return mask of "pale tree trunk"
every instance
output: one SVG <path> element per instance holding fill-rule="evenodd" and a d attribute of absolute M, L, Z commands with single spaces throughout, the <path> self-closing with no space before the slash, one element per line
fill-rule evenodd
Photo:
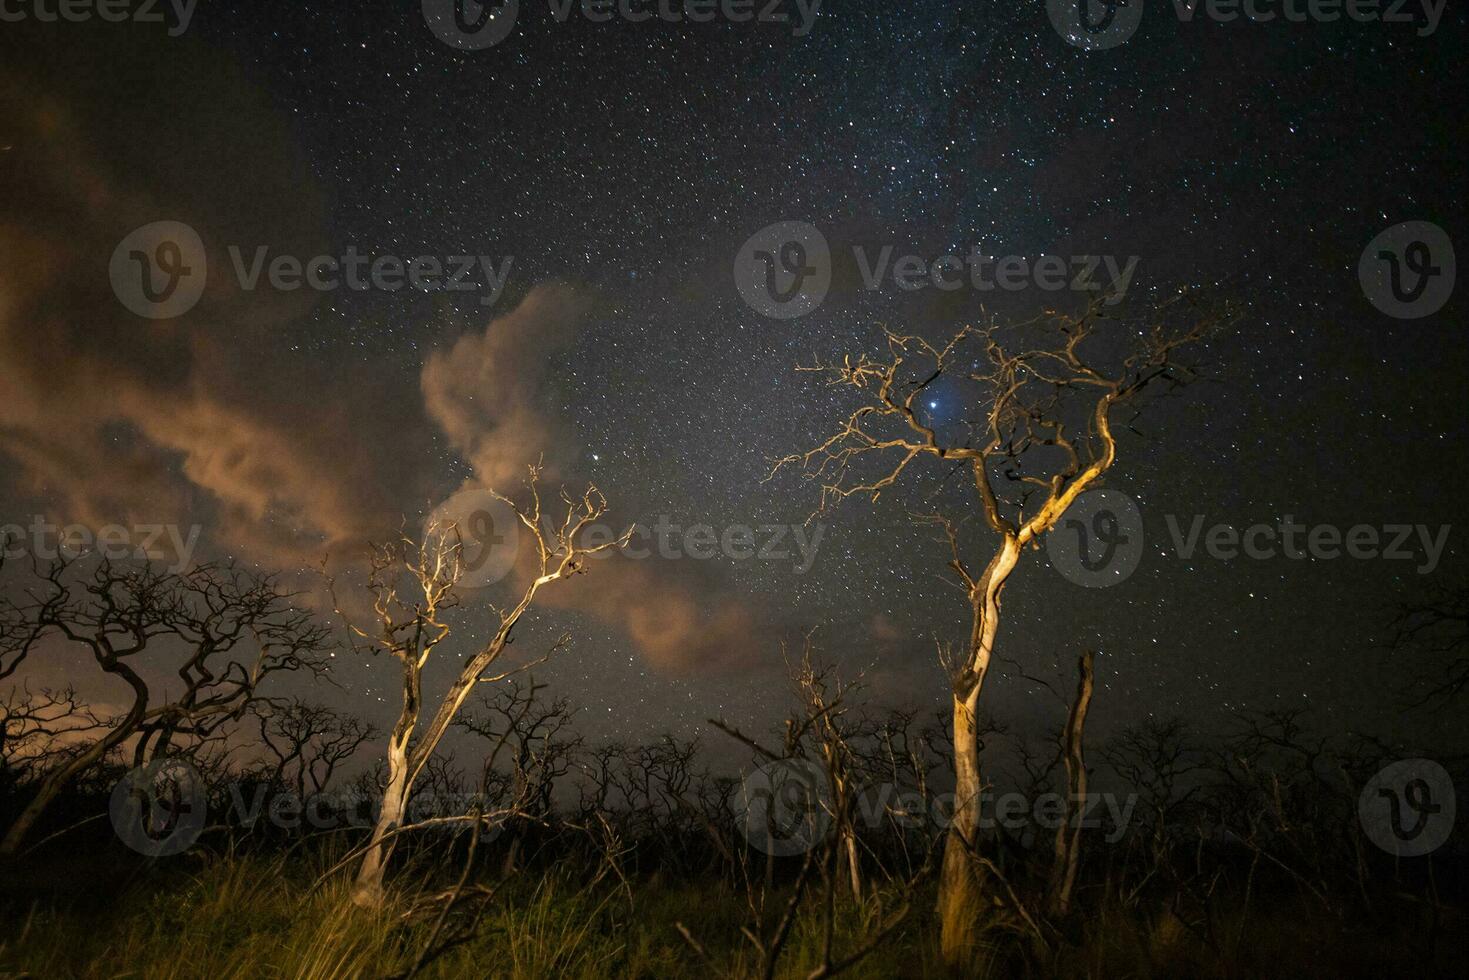
<path fill-rule="evenodd" d="M 413 758 L 418 752 L 410 753 L 410 743 L 420 715 L 421 697 L 421 674 L 426 658 L 404 657 L 403 662 L 403 699 L 399 718 L 389 737 L 387 749 L 387 781 L 378 815 L 369 842 L 368 848 L 352 889 L 351 898 L 355 905 L 366 908 L 379 908 L 386 897 L 383 884 L 388 864 L 397 843 L 398 831 L 403 824 L 416 772 L 413 766 Z"/>
<path fill-rule="evenodd" d="M 965 966 L 977 944 L 980 897 L 979 869 L 972 850 L 977 844 L 980 821 L 980 780 L 978 731 L 975 711 L 980 688 L 976 683 L 966 697 L 953 698 L 953 716 L 955 792 L 952 818 L 946 838 L 939 885 L 939 911 L 941 927 L 941 946 L 946 962 L 958 966 Z"/>
<path fill-rule="evenodd" d="M 862 905 L 862 863 L 856 852 L 856 836 L 850 827 L 845 831 L 846 843 L 846 866 L 852 877 L 852 901 L 859 905 Z"/>
<path fill-rule="evenodd" d="M 1020 555 L 1021 541 L 1013 534 L 1006 534 L 983 576 L 969 585 L 973 613 L 969 652 L 966 662 L 953 679 L 953 738 L 955 777 L 955 797 L 940 876 L 938 908 L 941 925 L 941 950 L 946 964 L 961 968 L 968 966 L 978 945 L 981 898 L 981 867 L 977 854 L 981 809 L 981 788 L 978 704 L 998 630 L 1001 592 Z"/>
<path fill-rule="evenodd" d="M 387 758 L 388 780 L 383 796 L 381 809 L 373 829 L 368 849 L 352 889 L 352 902 L 360 907 L 375 908 L 381 905 L 385 895 L 383 884 L 386 869 L 396 844 L 396 832 L 403 824 L 411 786 L 406 738 L 400 740 L 396 737 L 390 744 Z"/>
<path fill-rule="evenodd" d="M 469 661 L 446 695 L 434 717 L 417 743 L 409 747 L 420 716 L 422 671 L 427 661 L 427 654 L 404 662 L 404 707 L 389 741 L 387 761 L 388 785 L 384 792 L 382 808 L 374 827 L 367 850 L 352 891 L 353 904 L 369 908 L 380 907 L 385 895 L 383 883 L 388 863 L 396 844 L 398 830 L 402 827 L 414 783 L 442 739 L 454 717 L 484 671 L 500 654 L 513 621 L 499 630 L 492 644 Z"/>

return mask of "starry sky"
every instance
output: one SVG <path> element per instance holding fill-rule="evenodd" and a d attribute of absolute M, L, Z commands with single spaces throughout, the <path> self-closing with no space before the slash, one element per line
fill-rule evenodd
<path fill-rule="evenodd" d="M 1404 732 L 1393 686 L 1402 667 L 1378 646 L 1396 603 L 1464 576 L 1459 506 L 1468 479 L 1461 290 L 1433 317 L 1393 320 L 1365 299 L 1356 271 L 1365 244 L 1399 221 L 1430 220 L 1458 239 L 1463 9 L 1450 8 L 1431 37 L 1404 25 L 1180 22 L 1167 4 L 1149 4 L 1136 36 L 1113 50 L 1084 52 L 1061 39 L 1039 3 L 826 3 L 805 37 L 785 25 L 555 22 L 542 5 L 525 3 L 512 36 L 486 51 L 456 51 L 429 32 L 417 3 L 204 2 L 181 37 L 140 24 L 6 24 L 0 36 L 0 386 L 0 512 L 11 519 L 198 522 L 202 552 L 305 579 L 324 553 L 348 555 L 476 479 L 498 481 L 544 452 L 551 475 L 573 487 L 594 479 L 622 522 L 801 524 L 818 506 L 818 490 L 787 471 L 766 482 L 772 459 L 814 446 L 854 404 L 794 367 L 850 352 L 879 352 L 883 325 L 938 338 L 987 313 L 1023 319 L 1052 300 L 1043 294 L 870 290 L 841 262 L 821 308 L 797 319 L 768 319 L 741 301 L 730 266 L 747 237 L 775 221 L 812 222 L 842 255 L 852 245 L 906 252 L 1138 256 L 1133 302 L 1206 287 L 1239 304 L 1238 323 L 1207 348 L 1210 382 L 1148 407 L 1105 484 L 1137 500 L 1149 544 L 1136 573 L 1112 589 L 1081 589 L 1030 553 L 1007 590 L 999 653 L 1049 677 L 1087 646 L 1099 651 L 1098 728 L 1177 713 L 1210 728 L 1238 709 L 1307 706 L 1325 728 Z M 881 702 L 943 706 L 947 697 L 933 642 L 965 635 L 968 607 L 942 580 L 947 555 L 907 511 L 973 505 L 935 472 L 874 504 L 853 500 L 827 515 L 814 565 L 721 558 L 601 566 L 526 624 L 527 648 L 569 628 L 576 644 L 538 675 L 580 706 L 587 733 L 638 739 L 665 728 L 691 735 L 712 715 L 761 728 L 786 708 L 780 647 L 818 626 L 821 649 Z M 384 291 L 272 294 L 215 288 L 178 320 L 145 321 L 120 308 L 107 283 L 108 256 L 129 230 L 153 220 L 185 220 L 204 238 L 212 269 L 227 269 L 226 243 L 293 253 L 513 256 L 505 291 L 488 311 L 474 297 Z M 1178 558 L 1165 516 L 1189 521 L 1452 526 L 1442 560 L 1429 577 L 1403 561 Z M 330 699 L 384 723 L 397 687 L 391 664 L 337 660 Z M 993 677 L 984 697 L 994 713 L 1030 724 L 1057 722 L 1057 705 L 1020 678 Z M 941 424 L 971 417 L 960 391 L 939 386 L 928 409 Z M 41 682 L 82 670 L 60 656 L 36 667 Z"/>

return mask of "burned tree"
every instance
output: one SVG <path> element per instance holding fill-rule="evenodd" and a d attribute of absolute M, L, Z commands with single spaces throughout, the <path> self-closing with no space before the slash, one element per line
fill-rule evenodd
<path fill-rule="evenodd" d="M 515 812 L 502 866 L 506 875 L 517 869 L 524 832 L 523 821 L 549 822 L 552 816 L 553 794 L 557 781 L 568 774 L 573 766 L 573 755 L 581 747 L 581 739 L 568 731 L 575 710 L 564 697 L 547 701 L 539 696 L 544 687 L 533 680 L 522 686 L 513 679 L 493 696 L 482 697 L 480 705 L 454 721 L 455 725 L 489 742 L 491 749 L 484 760 L 480 790 L 489 800 L 499 795 L 506 808 Z M 509 772 L 501 773 L 496 767 L 503 751 Z"/>
<path fill-rule="evenodd" d="M 87 725 L 93 736 L 41 776 L 37 791 L 0 841 L 0 857 L 12 856 L 48 806 L 79 775 L 131 740 L 136 763 L 165 755 L 174 739 L 206 739 L 225 723 L 242 715 L 269 674 L 296 669 L 321 670 L 328 632 L 271 579 L 228 565 L 205 565 L 183 573 L 162 572 L 149 565 L 127 568 L 102 558 L 89 573 L 82 569 L 92 562 L 58 560 L 35 570 L 35 580 L 24 603 L 5 602 L 0 611 L 0 680 L 14 674 L 30 657 L 72 646 L 88 652 L 102 673 L 118 678 L 132 690 L 131 704 L 104 725 Z M 171 667 L 169 699 L 156 704 L 158 685 L 148 678 Z"/>
<path fill-rule="evenodd" d="M 35 783 L 51 770 L 86 748 L 89 743 L 111 728 L 115 720 L 98 713 L 70 687 L 61 690 L 16 688 L 0 699 L 0 800 Z"/>
<path fill-rule="evenodd" d="M 323 704 L 296 698 L 286 699 L 262 699 L 253 707 L 262 745 L 272 757 L 266 772 L 267 781 L 273 788 L 292 790 L 298 800 L 305 800 L 309 794 L 321 794 L 340 766 L 366 742 L 379 736 L 371 724 L 353 715 L 335 710 Z"/>
<path fill-rule="evenodd" d="M 951 683 L 956 796 L 941 875 L 940 910 L 945 958 L 960 963 L 972 946 L 981 903 L 981 862 L 975 850 L 980 816 L 979 699 L 998 636 L 1002 592 L 1027 547 L 1035 548 L 1085 491 L 1098 487 L 1117 457 L 1116 427 L 1145 391 L 1170 390 L 1195 376 L 1177 360 L 1182 349 L 1201 340 L 1221 321 L 1181 301 L 1161 307 L 1140 320 L 1113 319 L 1098 304 L 1079 316 L 1052 312 L 1018 325 L 965 326 L 939 347 L 921 337 L 886 331 L 886 356 L 860 355 L 800 369 L 825 375 L 830 386 L 851 391 L 862 402 L 815 448 L 777 460 L 772 474 L 791 465 L 820 485 L 822 511 L 850 497 L 878 498 L 883 492 L 917 481 L 922 463 L 937 463 L 943 479 L 959 475 L 993 544 L 969 545 L 963 524 L 940 514 L 925 518 L 943 531 L 952 570 L 970 607 L 970 635 L 957 653 L 945 657 Z M 941 425 L 927 414 L 927 395 L 941 380 L 960 391 L 969 410 L 962 426 Z"/>
<path fill-rule="evenodd" d="M 1423 589 L 1412 598 L 1401 603 L 1389 625 L 1388 649 L 1392 654 L 1410 656 L 1418 660 L 1409 689 L 1412 707 L 1431 706 L 1438 708 L 1450 706 L 1469 689 L 1469 585 L 1460 583 L 1450 586 L 1440 585 Z"/>
<path fill-rule="evenodd" d="M 372 908 L 382 903 L 384 874 L 404 822 L 413 787 L 464 704 L 479 684 L 496 683 L 532 664 L 524 664 L 490 677 L 485 675 L 505 654 L 513 631 L 544 587 L 586 571 L 589 555 L 625 544 L 629 534 L 591 546 L 585 536 L 606 512 L 606 500 L 597 488 L 590 485 L 578 501 L 563 494 L 564 516 L 554 529 L 543 527 L 537 468 L 532 466 L 529 486 L 530 504 L 522 506 L 498 494 L 494 495 L 516 514 L 534 546 L 529 580 L 512 606 L 490 606 L 498 621 L 490 636 L 478 641 L 422 731 L 419 722 L 425 704 L 421 676 L 436 650 L 454 631 L 448 615 L 461 601 L 460 579 L 466 568 L 458 529 L 431 522 L 420 542 L 405 537 L 378 550 L 372 560 L 368 581 L 376 622 L 373 632 L 350 627 L 363 652 L 386 652 L 401 664 L 402 707 L 388 740 L 383 801 L 354 886 L 353 901 Z M 553 649 L 566 645 L 564 636 Z M 406 580 L 408 593 L 399 592 Z"/>

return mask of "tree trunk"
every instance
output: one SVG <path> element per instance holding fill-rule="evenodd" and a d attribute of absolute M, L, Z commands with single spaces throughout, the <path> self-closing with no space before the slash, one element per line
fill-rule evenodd
<path fill-rule="evenodd" d="M 383 884 L 386 869 L 396 844 L 396 831 L 403 825 L 408 797 L 411 789 L 406 737 L 390 743 L 388 754 L 388 783 L 383 795 L 382 805 L 370 839 L 370 843 L 352 890 L 352 903 L 365 908 L 376 908 L 382 905 L 385 895 Z"/>
<path fill-rule="evenodd" d="M 939 884 L 939 913 L 941 925 L 941 946 L 946 963 L 961 968 L 967 965 L 978 941 L 978 913 L 981 895 L 978 865 L 971 850 L 977 846 L 980 824 L 980 784 L 978 731 L 975 711 L 979 690 L 977 683 L 966 697 L 955 696 L 953 704 L 955 791 L 952 819 L 947 834 Z"/>
<path fill-rule="evenodd" d="M 126 738 L 129 733 L 118 730 L 104 738 L 66 765 L 51 772 L 42 782 L 37 794 L 23 809 L 0 842 L 0 858 L 11 858 L 16 855 L 23 841 L 36 822 L 65 787 L 80 773 L 86 770 L 106 755 L 111 748 Z"/>
<path fill-rule="evenodd" d="M 843 830 L 845 860 L 849 874 L 850 886 L 854 902 L 860 905 L 863 895 L 860 862 L 856 836 L 852 829 L 848 827 Z"/>
<path fill-rule="evenodd" d="M 1065 916 L 1069 911 L 1079 863 L 1081 831 L 1081 816 L 1084 812 L 1087 778 L 1083 749 L 1084 725 L 1094 686 L 1093 651 L 1086 651 L 1080 658 L 1077 694 L 1070 710 L 1064 736 L 1064 760 L 1067 777 L 1067 803 L 1065 811 L 1066 818 L 1057 829 L 1054 845 L 1054 858 L 1048 885 L 1048 905 L 1052 915 Z"/>
<path fill-rule="evenodd" d="M 37 794 L 25 807 L 0 841 L 0 859 L 10 859 L 16 856 L 23 841 L 33 826 L 58 795 L 76 776 L 104 758 L 114 748 L 136 732 L 141 725 L 147 710 L 148 696 L 147 687 L 139 677 L 129 669 L 118 667 L 110 671 L 121 675 L 134 688 L 135 700 L 128 714 L 116 728 L 65 765 L 52 771 L 42 782 Z"/>
<path fill-rule="evenodd" d="M 1015 534 L 1006 534 L 983 576 L 970 585 L 972 622 L 968 661 L 953 679 L 953 737 L 955 780 L 954 812 L 945 843 L 944 858 L 940 876 L 938 909 L 941 925 L 941 950 L 946 965 L 961 970 L 968 967 L 978 946 L 982 871 L 977 855 L 981 811 L 980 742 L 978 703 L 998 632 L 1001 593 L 1020 556 L 1021 542 Z"/>

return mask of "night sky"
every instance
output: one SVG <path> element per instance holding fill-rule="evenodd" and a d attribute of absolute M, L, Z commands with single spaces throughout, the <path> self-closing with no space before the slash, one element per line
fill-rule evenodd
<path fill-rule="evenodd" d="M 802 524 L 819 504 L 819 489 L 785 469 L 765 483 L 773 459 L 815 446 L 855 404 L 795 366 L 880 348 L 883 325 L 938 338 L 987 312 L 1018 319 L 1072 299 L 1043 293 L 865 289 L 849 250 L 1138 256 L 1129 304 L 1199 287 L 1239 304 L 1237 324 L 1202 354 L 1213 381 L 1148 405 L 1105 484 L 1138 500 L 1148 543 L 1138 571 L 1115 588 L 1081 589 L 1030 553 L 1008 587 L 998 653 L 1049 677 L 1087 646 L 1100 651 L 1096 729 L 1175 713 L 1212 729 L 1236 709 L 1308 706 L 1323 728 L 1412 735 L 1395 690 L 1405 664 L 1379 648 L 1396 603 L 1465 578 L 1460 505 L 1468 481 L 1462 289 L 1434 316 L 1395 320 L 1366 299 L 1356 271 L 1366 243 L 1400 221 L 1433 221 L 1460 244 L 1463 9 L 1450 6 L 1431 37 L 1404 23 L 1181 23 L 1171 4 L 1149 3 L 1136 36 L 1112 50 L 1080 51 L 1056 33 L 1041 3 L 826 3 L 806 36 L 784 24 L 554 21 L 543 4 L 525 2 L 512 35 L 485 51 L 458 51 L 433 36 L 416 3 L 204 2 L 179 38 L 160 25 L 20 22 L 0 29 L 0 510 L 8 522 L 198 522 L 200 557 L 230 556 L 308 587 L 324 553 L 342 562 L 477 478 L 512 489 L 522 467 L 544 452 L 548 485 L 598 483 L 619 523 Z M 780 646 L 819 626 L 820 647 L 879 702 L 947 705 L 933 641 L 966 635 L 968 607 L 942 580 L 947 553 L 906 512 L 973 506 L 934 466 L 875 504 L 853 499 L 827 515 L 814 566 L 797 575 L 791 561 L 612 559 L 563 589 L 520 630 L 526 655 L 568 628 L 575 645 L 537 675 L 579 706 L 586 733 L 639 739 L 665 728 L 691 735 L 712 715 L 763 728 L 787 707 Z M 473 293 L 242 291 L 230 280 L 229 244 L 287 253 L 513 256 L 505 290 L 487 310 Z M 1420 576 L 1416 561 L 1177 558 L 1165 516 L 1187 525 L 1200 513 L 1209 522 L 1452 526 L 1439 567 Z M 198 307 L 173 320 L 146 320 L 122 308 L 108 281 L 109 256 L 131 229 L 159 219 L 188 222 L 209 250 L 210 285 Z M 750 235 L 781 220 L 817 225 L 837 256 L 831 291 L 819 309 L 795 319 L 768 319 L 741 301 L 731 264 Z M 385 723 L 397 705 L 396 665 L 339 655 L 323 697 Z M 1056 703 L 1018 678 L 992 677 L 984 698 L 996 715 L 1039 725 L 1059 721 Z M 79 658 L 36 660 L 35 683 L 71 681 L 106 700 Z M 939 387 L 928 410 L 945 425 L 973 417 L 960 392 Z"/>

